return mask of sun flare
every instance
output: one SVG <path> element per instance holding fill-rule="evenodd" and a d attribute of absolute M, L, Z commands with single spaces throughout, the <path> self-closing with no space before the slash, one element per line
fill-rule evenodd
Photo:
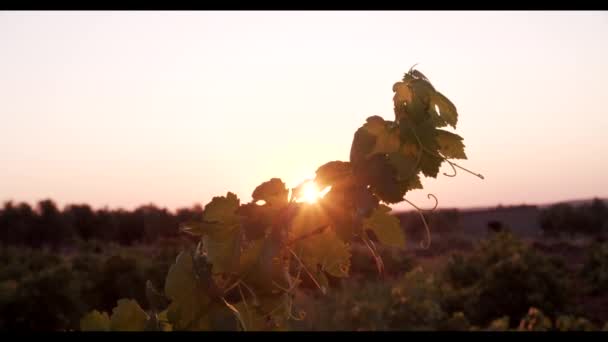
<path fill-rule="evenodd" d="M 329 191 L 329 187 L 326 189 L 320 190 L 316 183 L 313 181 L 308 181 L 302 185 L 302 188 L 300 189 L 298 202 L 315 203 L 321 198 Z"/>
<path fill-rule="evenodd" d="M 304 202 L 310 203 L 314 203 L 318 200 L 320 196 L 320 192 L 317 186 L 314 182 L 310 181 L 312 182 L 308 182 L 303 185 L 301 197 Z"/>

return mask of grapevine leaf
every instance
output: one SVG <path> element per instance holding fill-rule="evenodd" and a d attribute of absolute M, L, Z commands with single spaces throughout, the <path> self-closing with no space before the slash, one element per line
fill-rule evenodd
<path fill-rule="evenodd" d="M 285 330 L 287 322 L 291 314 L 291 304 L 293 303 L 292 294 L 286 293 L 282 293 L 278 295 L 265 296 L 260 298 L 257 307 L 257 311 L 267 316 L 268 324 L 271 330 L 277 331 L 278 330 Z"/>
<path fill-rule="evenodd" d="M 383 154 L 384 153 L 390 153 L 399 150 L 400 146 L 399 131 L 398 127 L 391 127 L 390 122 L 386 121 L 378 116 L 373 116 L 368 118 L 366 123 L 363 127 L 371 134 L 375 137 L 375 141 L 374 148 L 365 156 L 368 157 L 377 153 Z"/>
<path fill-rule="evenodd" d="M 269 205 L 258 205 L 254 203 L 248 203 L 240 206 L 238 210 L 238 214 L 241 215 L 242 228 L 247 240 L 254 240 L 262 238 L 266 233 L 270 226 L 272 225 L 276 215 L 276 210 L 273 210 Z"/>
<path fill-rule="evenodd" d="M 369 188 L 363 187 L 358 187 L 353 191 L 354 205 L 355 207 L 359 216 L 359 217 L 363 217 L 368 216 L 371 211 L 378 207 L 379 203 L 379 198 L 371 192 Z"/>
<path fill-rule="evenodd" d="M 110 331 L 110 318 L 106 312 L 100 313 L 97 309 L 86 314 L 80 321 L 80 331 Z"/>
<path fill-rule="evenodd" d="M 427 154 L 429 153 L 424 153 L 421 159 L 420 164 L 420 169 L 425 176 L 430 177 L 436 178 L 440 168 L 440 166 L 443 160 L 440 158 L 433 155 Z"/>
<path fill-rule="evenodd" d="M 404 188 L 406 192 L 411 190 L 416 189 L 422 188 L 418 174 L 417 159 L 412 156 L 405 155 L 402 153 L 396 152 L 388 155 L 389 161 L 392 166 L 396 169 L 397 173 L 397 178 L 400 186 Z"/>
<path fill-rule="evenodd" d="M 313 204 L 303 206 L 294 218 L 291 229 L 292 239 L 298 240 L 293 249 L 310 272 L 314 273 L 319 269 L 337 277 L 344 277 L 348 275 L 351 254 L 349 246 L 339 238 L 333 230 L 329 229 L 325 229 L 318 233 L 313 235 L 309 235 L 320 228 L 330 224 L 330 220 L 319 206 Z M 308 236 L 302 240 L 297 238 L 303 236 Z"/>
<path fill-rule="evenodd" d="M 167 310 L 164 310 L 158 314 L 158 319 L 160 323 L 160 331 L 171 331 L 173 330 L 171 324 L 168 323 L 167 312 Z"/>
<path fill-rule="evenodd" d="M 252 194 L 252 198 L 256 201 L 262 200 L 271 207 L 278 208 L 284 207 L 288 201 L 288 191 L 284 182 L 283 182 L 278 178 L 273 178 L 268 181 L 263 183 L 257 187 Z"/>
<path fill-rule="evenodd" d="M 232 226 L 227 226 L 223 231 L 219 230 L 209 234 L 204 235 L 202 241 L 207 253 L 207 257 L 209 261 L 213 266 L 213 274 L 234 272 L 238 266 L 241 240 L 240 230 L 238 225 L 234 225 Z"/>
<path fill-rule="evenodd" d="M 437 139 L 439 146 L 439 151 L 447 158 L 463 159 L 467 159 L 464 149 L 463 138 L 456 134 L 443 130 L 437 130 Z"/>
<path fill-rule="evenodd" d="M 393 85 L 393 92 L 395 92 L 393 99 L 396 108 L 406 103 L 411 103 L 413 94 L 410 88 L 406 82 L 398 82 Z"/>
<path fill-rule="evenodd" d="M 113 310 L 110 322 L 111 331 L 143 331 L 146 324 L 147 316 L 143 309 L 138 304 L 135 300 L 129 299 L 120 299 L 117 306 Z"/>
<path fill-rule="evenodd" d="M 235 194 L 228 192 L 226 196 L 216 196 L 205 206 L 202 217 L 202 222 L 192 222 L 186 225 L 184 229 L 187 232 L 194 235 L 202 235 L 224 229 L 225 226 L 231 226 L 239 223 L 239 217 L 235 214 L 239 207 L 239 200 Z"/>
<path fill-rule="evenodd" d="M 240 258 L 240 263 L 239 274 L 246 274 L 256 263 L 259 260 L 265 240 L 263 239 L 259 239 L 250 242 L 248 246 L 242 251 Z"/>
<path fill-rule="evenodd" d="M 339 237 L 344 241 L 348 242 L 351 241 L 355 234 L 357 234 L 357 228 L 351 214 L 355 207 L 354 198 L 352 188 L 342 188 L 333 186 L 329 192 L 321 199 L 319 200 L 318 204 L 327 215 L 330 221 L 331 226 Z"/>
<path fill-rule="evenodd" d="M 399 179 L 400 180 L 407 180 L 417 173 L 416 158 L 403 155 L 402 153 L 396 152 L 388 155 L 388 159 L 390 164 L 396 169 Z"/>
<path fill-rule="evenodd" d="M 373 149 L 376 143 L 376 138 L 364 128 L 360 127 L 355 133 L 351 147 L 350 156 L 350 162 L 355 166 L 366 160 L 366 158 Z"/>
<path fill-rule="evenodd" d="M 278 312 L 281 306 L 285 305 L 285 295 L 279 295 L 281 296 L 265 297 L 261 299 L 259 305 L 253 305 L 252 303 L 240 302 L 233 306 L 234 309 L 238 314 L 241 324 L 245 326 L 247 331 L 262 331 L 277 330 L 280 326 L 283 320 L 279 315 L 271 313 L 273 311 Z"/>
<path fill-rule="evenodd" d="M 406 187 L 407 191 L 418 189 L 423 189 L 423 185 L 422 184 L 419 176 L 417 175 L 412 178 L 406 183 Z"/>
<path fill-rule="evenodd" d="M 428 112 L 430 116 L 430 120 L 432 121 L 434 126 L 438 128 L 447 126 L 447 122 L 440 116 L 436 109 L 435 103 L 431 103 L 431 104 L 428 109 Z"/>
<path fill-rule="evenodd" d="M 164 308 L 168 305 L 168 301 L 166 297 L 159 292 L 154 286 L 149 279 L 146 283 L 146 295 L 148 302 L 149 306 L 154 310 L 158 311 Z"/>
<path fill-rule="evenodd" d="M 364 184 L 368 184 L 373 193 L 381 200 L 387 203 L 397 203 L 402 201 L 405 191 L 405 187 L 399 181 L 396 169 L 390 164 L 387 156 L 378 154 L 370 158 L 366 164 L 360 166 L 358 170 L 358 174 Z"/>
<path fill-rule="evenodd" d="M 239 206 L 239 199 L 235 194 L 228 192 L 226 196 L 219 196 L 213 197 L 212 201 L 205 206 L 203 213 L 203 221 L 208 222 L 220 222 L 226 224 L 233 223 L 236 219 L 235 213 Z"/>
<path fill-rule="evenodd" d="M 431 106 L 433 107 L 438 106 L 440 114 L 442 119 L 444 119 L 446 123 L 450 125 L 455 129 L 457 124 L 458 119 L 458 115 L 457 110 L 455 106 L 449 99 L 439 92 L 434 92 L 431 97 Z"/>
<path fill-rule="evenodd" d="M 146 327 L 145 325 L 144 331 L 152 331 L 156 332 L 161 331 L 172 331 L 172 325 L 167 322 L 166 311 L 164 311 L 158 314 L 152 313 L 149 318 L 146 322 Z"/>
<path fill-rule="evenodd" d="M 372 213 L 372 215 L 364 220 L 364 228 L 372 230 L 380 242 L 387 245 L 396 247 L 405 248 L 405 238 L 403 230 L 400 225 L 400 222 L 398 218 L 389 214 L 392 208 L 382 205 Z"/>
<path fill-rule="evenodd" d="M 430 119 L 417 125 L 408 125 L 404 123 L 400 125 L 402 142 L 407 143 L 414 143 L 422 146 L 423 153 L 420 159 L 419 168 L 426 177 L 436 177 L 439 171 L 443 159 L 436 155 L 439 148 L 439 145 L 437 141 L 437 130 Z"/>
<path fill-rule="evenodd" d="M 172 301 L 167 311 L 167 317 L 177 330 L 181 330 L 191 326 L 205 326 L 205 311 L 210 301 L 205 289 L 197 279 L 193 266 L 193 260 L 191 254 L 187 252 L 182 252 L 177 256 L 176 261 L 169 270 L 165 283 L 165 293 Z"/>
<path fill-rule="evenodd" d="M 241 255 L 239 272 L 248 286 L 254 289 L 256 295 L 260 296 L 274 293 L 278 291 L 277 285 L 284 287 L 288 287 L 289 285 L 283 274 L 284 261 L 278 257 L 281 249 L 280 243 L 272 239 L 261 239 L 251 242 Z"/>
<path fill-rule="evenodd" d="M 327 186 L 335 186 L 335 184 L 342 185 L 345 181 L 349 180 L 352 173 L 351 165 L 349 162 L 337 161 L 332 161 L 323 165 L 317 169 L 316 174 L 315 182 L 319 187 L 323 188 Z"/>
<path fill-rule="evenodd" d="M 405 156 L 408 157 L 417 157 L 420 149 L 419 148 L 418 144 L 415 142 L 406 142 L 408 143 L 403 143 L 399 151 L 401 153 Z"/>
<path fill-rule="evenodd" d="M 422 79 L 430 83 L 430 82 L 426 76 L 421 72 L 417 70 L 414 70 L 411 72 L 412 76 L 413 76 L 417 78 Z"/>
<path fill-rule="evenodd" d="M 217 196 L 213 198 L 211 202 L 206 205 L 203 214 L 203 220 L 202 224 L 198 226 L 200 230 L 197 232 L 203 235 L 202 241 L 207 253 L 207 257 L 209 261 L 213 266 L 213 273 L 225 273 L 234 271 L 238 266 L 238 259 L 240 251 L 241 226 L 240 221 L 240 217 L 237 213 L 239 207 L 239 200 L 235 194 L 229 192 L 226 196 Z"/>
<path fill-rule="evenodd" d="M 405 108 L 406 116 L 409 120 L 415 124 L 418 124 L 427 120 L 431 117 L 431 116 L 428 110 L 428 105 L 419 97 L 415 97 Z"/>
<path fill-rule="evenodd" d="M 433 86 L 428 81 L 424 79 L 419 78 L 409 82 L 408 85 L 412 91 L 415 97 L 420 98 L 424 104 L 428 104 L 433 96 L 436 92 Z"/>

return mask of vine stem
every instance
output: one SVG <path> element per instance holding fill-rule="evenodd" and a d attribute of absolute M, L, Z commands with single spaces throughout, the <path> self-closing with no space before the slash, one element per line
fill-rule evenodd
<path fill-rule="evenodd" d="M 382 276 L 384 271 L 384 265 L 382 259 L 377 253 L 374 246 L 373 247 L 373 242 L 367 237 L 367 233 L 364 234 L 366 235 L 362 237 L 362 239 L 364 243 L 370 252 L 375 262 L 378 269 L 379 274 Z"/>
<path fill-rule="evenodd" d="M 286 245 L 290 246 L 299 241 L 322 233 L 330 226 L 328 225 L 323 225 L 307 233 L 295 238 L 292 240 L 287 242 Z"/>
<path fill-rule="evenodd" d="M 306 272 L 315 284 L 323 294 L 325 294 L 325 290 L 320 286 L 316 279 L 308 269 L 297 255 L 291 248 L 287 247 L 289 251 L 295 258 Z"/>

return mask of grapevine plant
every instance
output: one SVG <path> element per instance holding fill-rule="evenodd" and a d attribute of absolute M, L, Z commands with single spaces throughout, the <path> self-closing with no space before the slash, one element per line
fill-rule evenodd
<path fill-rule="evenodd" d="M 404 196 L 408 191 L 422 188 L 420 176 L 436 178 L 444 161 L 451 166 L 454 173 L 445 176 L 455 176 L 457 167 L 471 173 L 450 159 L 466 159 L 462 137 L 441 128 L 448 126 L 456 129 L 458 114 L 453 103 L 436 89 L 422 73 L 412 68 L 394 86 L 394 120 L 387 120 L 379 116 L 372 116 L 355 132 L 348 161 L 332 161 L 318 167 L 314 181 L 318 187 L 329 191 L 314 203 L 301 202 L 305 182 L 290 190 L 279 178 L 273 178 L 254 189 L 251 202 L 244 203 L 233 193 L 215 197 L 205 207 L 200 221 L 184 224 L 182 231 L 201 238 L 197 248 L 181 252 L 169 270 L 163 291 L 155 289 L 149 281 L 146 290 L 150 310 L 145 311 L 133 299 L 120 299 L 111 314 L 94 310 L 81 319 L 81 330 L 149 330 L 154 331 L 227 329 L 221 326 L 228 314 L 234 317 L 234 327 L 241 330 L 287 330 L 289 320 L 304 319 L 305 313 L 294 308 L 295 291 L 306 282 L 325 294 L 331 279 L 349 276 L 352 243 L 361 243 L 367 247 L 380 273 L 384 268 L 375 243 L 405 248 L 405 237 L 398 218 L 390 214 L 389 205 L 407 201 Z"/>

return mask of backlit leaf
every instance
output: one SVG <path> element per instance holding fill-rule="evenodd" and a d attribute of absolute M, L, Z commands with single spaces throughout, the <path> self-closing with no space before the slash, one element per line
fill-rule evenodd
<path fill-rule="evenodd" d="M 86 314 L 80 321 L 80 331 L 110 331 L 110 318 L 106 312 L 100 313 L 99 311 L 95 310 Z"/>
<path fill-rule="evenodd" d="M 439 146 L 439 152 L 447 158 L 463 159 L 467 159 L 464 149 L 463 138 L 456 134 L 447 131 L 441 130 L 437 130 L 437 139 Z"/>
<path fill-rule="evenodd" d="M 382 204 L 379 208 L 374 211 L 370 217 L 364 220 L 364 228 L 372 230 L 381 243 L 391 246 L 403 248 L 405 247 L 405 237 L 403 229 L 402 229 L 398 218 L 389 214 L 391 208 Z"/>
<path fill-rule="evenodd" d="M 113 310 L 110 322 L 111 331 L 140 331 L 144 330 L 146 324 L 147 316 L 143 309 L 139 306 L 137 302 L 131 299 L 122 299 L 118 301 L 118 305 Z"/>

